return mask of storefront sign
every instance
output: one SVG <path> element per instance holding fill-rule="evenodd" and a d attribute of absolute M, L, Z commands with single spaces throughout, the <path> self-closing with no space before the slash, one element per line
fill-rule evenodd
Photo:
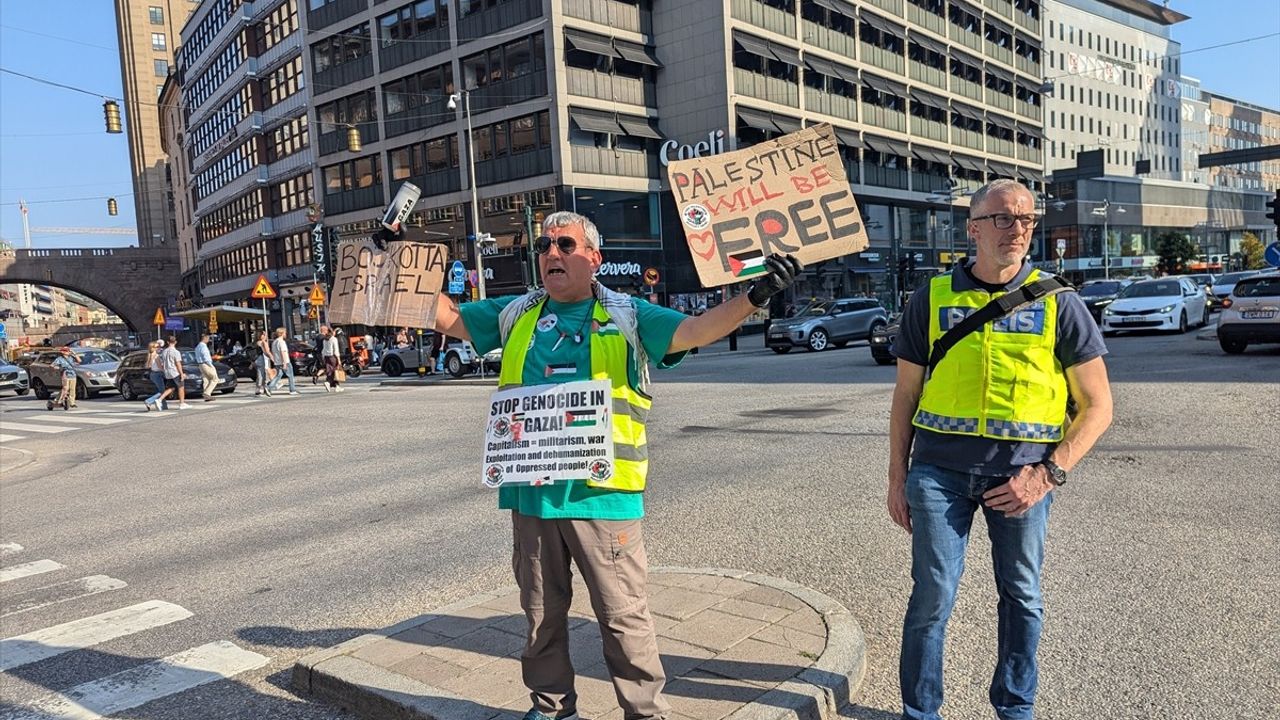
<path fill-rule="evenodd" d="M 766 272 L 765 258 L 774 253 L 790 253 L 807 265 L 862 251 L 870 244 L 851 190 L 831 125 L 823 123 L 738 151 L 709 158 L 676 161 L 667 168 L 670 185 L 700 281 L 707 288 L 741 281 Z"/>
<path fill-rule="evenodd" d="M 603 262 L 597 271 L 596 275 L 608 277 L 621 276 L 627 277 L 632 276 L 639 275 L 642 271 L 641 265 L 636 262 Z"/>
<path fill-rule="evenodd" d="M 441 244 L 404 242 L 395 243 L 386 251 L 379 250 L 369 241 L 356 241 L 339 244 L 336 260 L 337 269 L 329 302 L 328 318 L 331 322 L 345 324 L 383 325 L 422 328 L 433 328 L 437 297 L 442 289 L 447 263 L 445 249 Z"/>
<path fill-rule="evenodd" d="M 686 160 L 724 153 L 725 149 L 725 130 L 718 129 L 709 133 L 706 140 L 690 144 L 682 145 L 674 140 L 668 140 L 661 145 L 659 158 L 662 165 L 667 166 L 672 160 Z"/>

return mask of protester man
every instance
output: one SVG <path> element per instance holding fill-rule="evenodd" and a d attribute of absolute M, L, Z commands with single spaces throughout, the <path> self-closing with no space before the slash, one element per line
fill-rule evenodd
<path fill-rule="evenodd" d="M 1073 291 L 1041 296 L 1019 308 L 966 334 L 929 369 L 939 339 L 952 327 L 996 297 L 1020 292 L 1043 277 L 1025 261 L 1039 219 L 1031 191 L 1013 180 L 995 180 L 973 194 L 967 230 L 977 247 L 976 259 L 938 276 L 915 292 L 907 306 L 893 349 L 899 363 L 891 413 L 888 509 L 893 521 L 911 534 L 913 588 L 905 617 L 899 666 L 904 720 L 938 720 L 943 698 L 943 653 L 945 628 L 954 603 L 973 515 L 981 507 L 988 527 L 997 589 L 997 659 L 989 696 L 998 719 L 1031 720 L 1038 680 L 1036 656 L 1043 618 L 1040 583 L 1047 522 L 1052 495 L 1111 423 L 1112 402 L 1104 361 L 1105 345 L 1085 305 Z M 1074 418 L 1066 416 L 1069 398 L 1079 406 Z"/>
<path fill-rule="evenodd" d="M 195 358 L 202 380 L 202 395 L 205 402 L 214 401 L 213 392 L 217 385 L 218 379 L 216 371 L 208 344 L 210 340 L 210 334 L 202 334 L 194 352 Z"/>
<path fill-rule="evenodd" d="M 178 409 L 187 409 L 191 407 L 185 400 L 184 374 L 181 353 L 177 348 L 177 337 L 170 334 L 167 338 L 167 346 L 161 354 L 161 359 L 165 383 L 165 390 L 160 398 L 160 402 L 163 406 L 171 393 L 175 394 L 179 399 Z"/>
<path fill-rule="evenodd" d="M 766 260 L 768 271 L 745 293 L 695 318 L 605 289 L 593 279 L 602 262 L 597 229 L 589 219 L 574 213 L 557 211 L 543 221 L 543 234 L 534 243 L 544 290 L 458 306 L 442 293 L 437 306 L 436 329 L 443 334 L 470 340 L 480 354 L 502 346 L 505 352 L 499 386 L 542 385 L 590 379 L 606 373 L 613 385 L 615 472 L 606 480 L 500 487 L 499 508 L 512 510 L 514 541 L 513 566 L 529 628 L 522 660 L 523 675 L 533 706 L 524 719 L 577 718 L 574 672 L 569 660 L 567 620 L 571 597 L 571 560 L 579 567 L 601 629 L 605 658 L 623 714 L 629 720 L 667 718 L 670 708 L 661 693 L 665 680 L 647 602 L 647 562 L 641 529 L 648 451 L 643 428 L 650 404 L 647 390 L 649 361 L 664 369 L 676 365 L 687 351 L 725 336 L 778 292 L 790 285 L 802 267 L 793 257 L 772 256 Z"/>
<path fill-rule="evenodd" d="M 275 336 L 270 345 L 272 361 L 277 369 L 277 373 L 268 386 L 273 392 L 279 385 L 283 377 L 288 379 L 288 395 L 298 395 L 296 388 L 295 375 L 286 338 L 286 331 L 284 327 L 278 327 L 275 331 Z"/>

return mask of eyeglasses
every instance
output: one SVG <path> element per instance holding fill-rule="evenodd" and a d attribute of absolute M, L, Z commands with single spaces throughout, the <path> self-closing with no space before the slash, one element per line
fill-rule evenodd
<path fill-rule="evenodd" d="M 997 213 L 971 218 L 972 221 L 991 220 L 995 228 L 1001 230 L 1007 230 L 1013 227 L 1015 221 L 1020 222 L 1024 227 L 1031 228 L 1036 227 L 1041 220 L 1041 216 L 1033 214 L 1023 215 L 1013 215 L 1001 213 Z"/>
<path fill-rule="evenodd" d="M 561 253 L 565 255 L 572 254 L 578 248 L 578 242 L 574 237 L 563 235 L 556 238 L 552 238 L 548 236 L 541 236 L 536 239 L 534 245 L 535 252 L 540 255 L 545 254 L 549 251 L 553 243 L 558 247 Z"/>

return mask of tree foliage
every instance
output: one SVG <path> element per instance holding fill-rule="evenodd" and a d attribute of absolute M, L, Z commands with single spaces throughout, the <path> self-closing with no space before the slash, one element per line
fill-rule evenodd
<path fill-rule="evenodd" d="M 1183 274 L 1188 271 L 1188 262 L 1198 256 L 1199 249 L 1186 234 L 1173 232 L 1166 232 L 1156 238 L 1155 249 L 1158 256 L 1158 268 L 1162 274 L 1170 275 Z"/>
<path fill-rule="evenodd" d="M 1244 258 L 1243 267 L 1246 269 L 1261 269 L 1266 267 L 1266 263 L 1264 257 L 1265 249 L 1262 243 L 1255 234 L 1246 231 L 1240 244 L 1240 253 Z"/>

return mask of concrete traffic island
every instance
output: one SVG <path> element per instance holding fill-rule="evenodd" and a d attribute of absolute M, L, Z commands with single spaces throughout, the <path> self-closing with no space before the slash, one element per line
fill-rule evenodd
<path fill-rule="evenodd" d="M 666 695 L 674 710 L 670 720 L 780 720 L 784 719 L 833 720 L 858 690 L 866 668 L 864 635 L 846 608 L 823 594 L 782 579 L 739 571 L 712 569 L 651 568 L 649 604 L 657 627 L 658 645 L 668 677 Z M 522 681 L 519 656 L 523 648 L 526 623 L 515 587 L 476 596 L 303 658 L 293 667 L 293 684 L 297 690 L 349 709 L 364 719 L 519 720 L 531 705 Z M 570 652 L 577 674 L 578 710 L 584 720 L 623 720 L 604 663 L 599 632 L 583 585 L 576 581 L 570 620 Z"/>

